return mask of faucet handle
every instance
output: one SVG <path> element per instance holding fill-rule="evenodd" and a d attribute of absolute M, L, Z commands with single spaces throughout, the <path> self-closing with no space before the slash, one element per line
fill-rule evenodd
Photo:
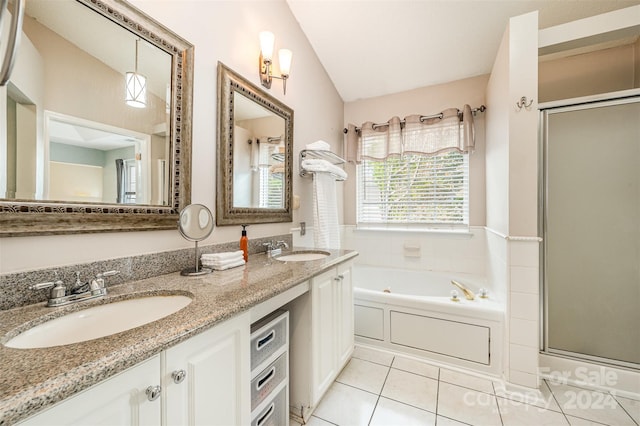
<path fill-rule="evenodd" d="M 52 281 L 50 282 L 45 282 L 34 284 L 29 286 L 29 289 L 33 290 L 46 289 L 54 287 L 56 284 L 56 283 Z"/>
<path fill-rule="evenodd" d="M 98 273 L 96 276 L 97 279 L 116 275 L 120 273 L 120 271 L 114 270 L 110 270 L 112 271 L 101 272 L 103 273 Z"/>
<path fill-rule="evenodd" d="M 50 289 L 50 299 L 54 299 L 64 297 L 66 294 L 66 288 L 61 280 L 58 280 L 54 282 L 45 282 L 36 284 L 29 286 L 29 289 L 35 290 L 42 289 Z"/>
<path fill-rule="evenodd" d="M 278 240 L 280 241 L 276 241 L 276 246 L 279 247 L 284 247 L 285 249 L 289 249 L 289 245 L 284 241 L 282 240 Z"/>

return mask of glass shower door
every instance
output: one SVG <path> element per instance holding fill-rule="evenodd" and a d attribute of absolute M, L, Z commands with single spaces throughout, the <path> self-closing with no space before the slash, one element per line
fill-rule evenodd
<path fill-rule="evenodd" d="M 544 148 L 544 243 L 545 351 L 640 369 L 640 97 L 543 110 Z"/>

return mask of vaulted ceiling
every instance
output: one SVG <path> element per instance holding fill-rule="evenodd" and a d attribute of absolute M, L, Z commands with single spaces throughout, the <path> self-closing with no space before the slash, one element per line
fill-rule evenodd
<path fill-rule="evenodd" d="M 639 0 L 364 0 L 286 0 L 289 6 L 344 101 L 350 101 L 393 93 L 489 73 L 509 18 L 539 9 L 539 27 L 544 28 L 603 13 L 640 4 Z"/>

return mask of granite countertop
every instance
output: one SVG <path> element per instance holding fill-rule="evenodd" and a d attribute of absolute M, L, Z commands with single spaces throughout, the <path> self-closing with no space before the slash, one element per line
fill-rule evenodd
<path fill-rule="evenodd" d="M 265 254 L 251 255 L 245 266 L 198 277 L 183 277 L 178 272 L 109 287 L 107 297 L 56 308 L 48 308 L 42 303 L 0 312 L 0 363 L 2 370 L 0 377 L 0 425 L 12 424 L 124 370 L 237 314 L 245 311 L 289 289 L 319 273 L 356 256 L 357 252 L 349 250 L 327 250 L 331 254 L 324 259 L 302 262 L 283 262 L 267 258 Z M 110 336 L 79 343 L 49 348 L 27 349 L 11 349 L 3 344 L 21 331 L 54 317 L 100 304 L 137 297 L 164 294 L 184 294 L 194 298 L 190 304 L 178 312 L 148 324 Z"/>

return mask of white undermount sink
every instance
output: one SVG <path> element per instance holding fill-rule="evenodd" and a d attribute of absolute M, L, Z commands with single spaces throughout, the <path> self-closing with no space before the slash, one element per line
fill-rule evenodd
<path fill-rule="evenodd" d="M 274 259 L 281 261 L 295 261 L 299 262 L 306 261 L 310 261 L 322 259 L 330 255 L 330 253 L 325 251 L 309 250 L 304 251 L 295 251 L 289 254 L 279 256 Z"/>
<path fill-rule="evenodd" d="M 107 336 L 131 329 L 158 320 L 178 311 L 191 303 L 192 298 L 182 295 L 167 295 L 165 296 L 150 296 L 124 300 L 91 307 L 83 310 L 73 312 L 37 325 L 17 335 L 4 345 L 11 348 L 25 349 L 52 347 L 81 342 Z"/>

